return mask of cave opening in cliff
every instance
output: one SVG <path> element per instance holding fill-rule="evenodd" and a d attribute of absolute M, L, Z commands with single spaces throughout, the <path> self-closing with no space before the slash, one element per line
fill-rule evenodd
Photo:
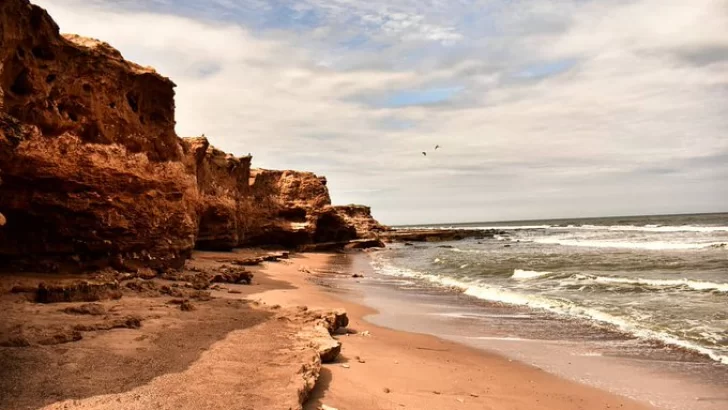
<path fill-rule="evenodd" d="M 29 70 L 25 67 L 18 75 L 15 79 L 10 88 L 10 91 L 14 94 L 20 96 L 25 96 L 31 94 L 33 91 L 32 83 L 30 79 L 30 75 Z"/>
<path fill-rule="evenodd" d="M 131 92 L 130 92 L 126 94 L 127 100 L 127 101 L 129 105 L 133 112 L 137 113 L 139 109 L 138 102 L 138 96 Z"/>

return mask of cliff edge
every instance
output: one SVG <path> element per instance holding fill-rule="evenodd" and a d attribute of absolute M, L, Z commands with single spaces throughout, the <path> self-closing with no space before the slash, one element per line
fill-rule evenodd
<path fill-rule="evenodd" d="M 150 69 L 125 60 L 119 51 L 104 42 L 74 35 L 62 35 L 47 11 L 24 0 L 6 0 L 0 4 L 0 227 L 0 267 L 49 271 L 99 269 L 107 266 L 130 271 L 146 266 L 160 271 L 180 268 L 193 249 L 229 250 L 235 247 L 271 245 L 293 248 L 308 243 L 350 240 L 371 235 L 366 228 L 379 226 L 368 212 L 353 212 L 332 206 L 325 178 L 306 172 L 251 169 L 251 157 L 236 157 L 212 147 L 206 137 L 180 139 L 175 132 L 174 82 Z"/>

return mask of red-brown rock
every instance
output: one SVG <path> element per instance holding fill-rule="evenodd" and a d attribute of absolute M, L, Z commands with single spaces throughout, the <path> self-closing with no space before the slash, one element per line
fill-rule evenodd
<path fill-rule="evenodd" d="M 154 71 L 129 62 L 106 43 L 74 36 L 60 36 L 57 26 L 44 10 L 23 0 L 7 0 L 0 3 L 0 165 L 3 183 L 0 187 L 0 210 L 9 221 L 0 231 L 0 259 L 17 265 L 55 269 L 67 267 L 94 268 L 111 264 L 132 269 L 138 265 L 157 268 L 180 267 L 192 249 L 197 230 L 196 211 L 197 192 L 194 177 L 187 172 L 182 161 L 182 147 L 174 131 L 174 83 Z"/>
<path fill-rule="evenodd" d="M 205 137 L 183 139 L 183 144 L 193 172 L 197 179 L 197 184 L 200 194 L 199 227 L 196 243 L 197 249 L 216 250 L 229 250 L 239 245 L 244 234 L 244 223 L 246 216 L 241 207 L 245 198 L 250 196 L 249 182 L 251 157 L 235 157 L 211 146 Z"/>

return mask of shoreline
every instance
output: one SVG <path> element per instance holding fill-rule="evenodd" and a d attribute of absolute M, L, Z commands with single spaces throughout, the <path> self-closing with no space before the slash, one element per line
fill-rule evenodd
<path fill-rule="evenodd" d="M 273 280 L 289 283 L 295 289 L 279 289 L 269 286 L 245 296 L 269 305 L 295 306 L 304 304 L 312 308 L 344 308 L 348 313 L 350 325 L 358 333 L 339 337 L 343 344 L 341 356 L 335 363 L 323 365 L 320 379 L 304 409 L 313 410 L 325 405 L 342 409 L 438 408 L 489 409 L 599 409 L 603 408 L 646 409 L 650 406 L 585 385 L 566 380 L 537 368 L 512 360 L 500 355 L 428 335 L 395 330 L 374 325 L 366 320 L 367 316 L 375 314 L 376 310 L 348 299 L 334 289 L 329 289 L 313 282 L 331 276 L 331 254 L 303 254 L 291 259 L 291 264 L 283 266 L 274 265 L 266 266 L 261 272 L 265 277 L 260 283 Z"/>

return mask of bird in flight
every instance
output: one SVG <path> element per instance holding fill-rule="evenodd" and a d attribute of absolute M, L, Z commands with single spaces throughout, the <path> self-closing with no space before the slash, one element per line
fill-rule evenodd
<path fill-rule="evenodd" d="M 424 150 L 422 153 L 423 156 L 427 156 L 427 154 Z"/>
<path fill-rule="evenodd" d="M 438 146 L 437 144 L 434 149 L 436 150 L 440 148 L 439 144 Z"/>

